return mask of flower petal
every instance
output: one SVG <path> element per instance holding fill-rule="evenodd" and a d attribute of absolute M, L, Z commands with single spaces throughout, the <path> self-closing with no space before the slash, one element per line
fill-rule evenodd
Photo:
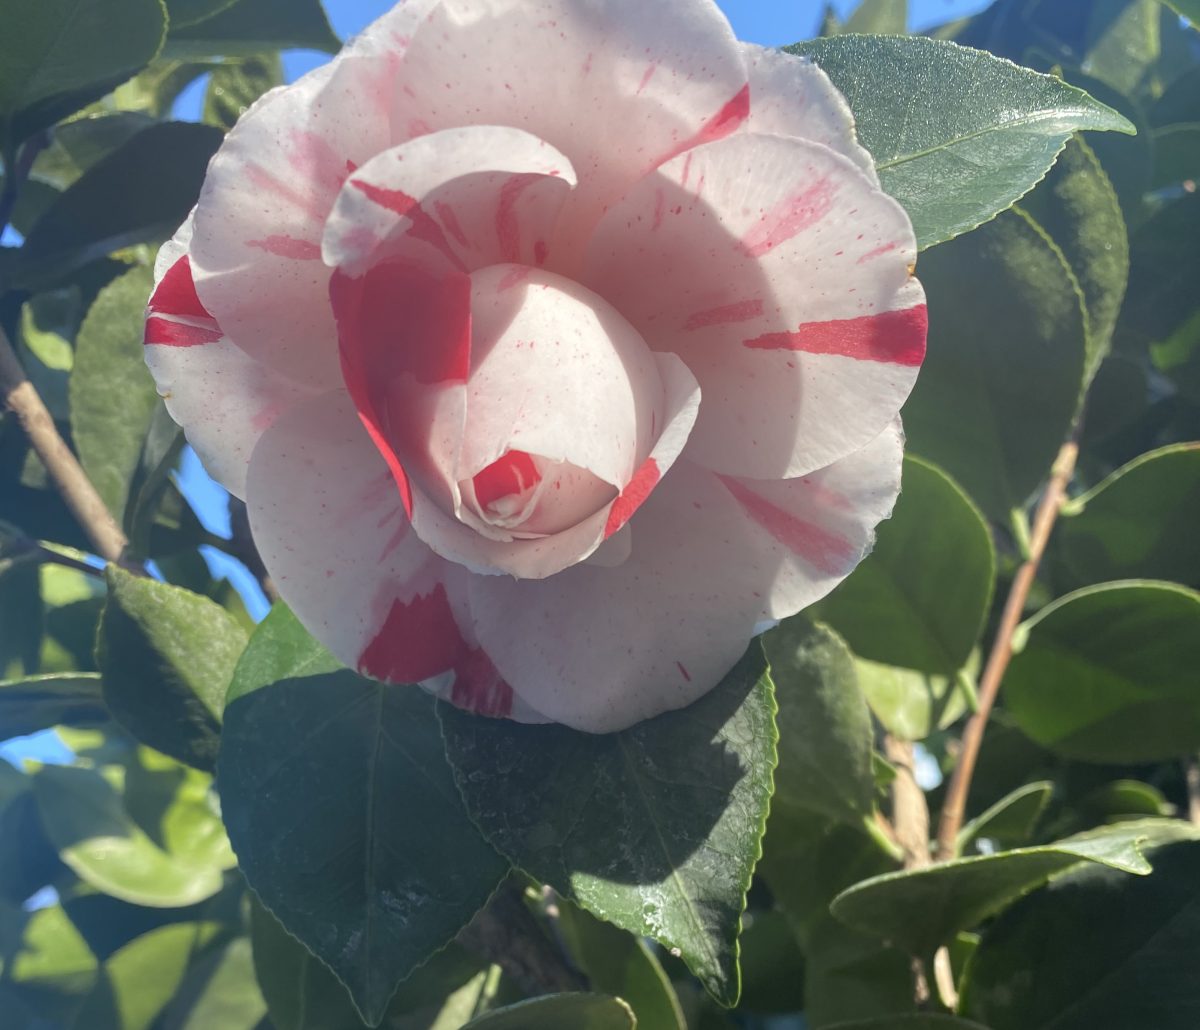
<path fill-rule="evenodd" d="M 172 240 L 160 249 L 156 270 L 156 286 L 148 305 L 144 356 L 170 414 L 185 429 L 188 440 L 213 478 L 237 497 L 245 498 L 247 468 L 252 450 L 263 432 L 291 407 L 310 395 L 312 390 L 268 368 L 232 344 L 198 299 L 187 254 L 192 229 L 190 219 Z"/>
<path fill-rule="evenodd" d="M 565 244 L 556 267 L 569 271 L 571 246 L 580 246 L 605 205 L 653 167 L 690 146 L 733 132 L 749 113 L 744 63 L 725 17 L 711 0 L 592 0 L 444 0 L 429 13 L 405 52 L 396 102 L 420 113 L 430 131 L 469 124 L 507 125 L 527 130 L 567 154 L 584 184 L 572 198 L 571 211 L 560 233 Z"/>
<path fill-rule="evenodd" d="M 810 59 L 749 43 L 740 43 L 749 74 L 751 96 L 750 115 L 742 130 L 749 133 L 783 135 L 824 144 L 854 162 L 874 184 L 879 185 L 872 157 L 857 141 L 852 113 L 844 98 L 821 69 Z"/>
<path fill-rule="evenodd" d="M 633 525 L 632 556 L 617 568 L 580 565 L 540 583 L 496 577 L 471 577 L 468 596 L 477 636 L 502 676 L 545 717 L 590 732 L 613 732 L 665 711 L 683 707 L 708 691 L 732 667 L 762 623 L 788 616 L 823 596 L 852 569 L 870 543 L 876 523 L 889 512 L 899 487 L 901 450 L 899 426 L 892 426 L 862 451 L 806 479 L 764 484 L 727 478 L 681 461 L 646 503 Z"/>
<path fill-rule="evenodd" d="M 394 66 L 384 58 L 343 56 L 257 104 L 240 119 L 213 160 L 195 214 L 195 234 L 190 253 L 199 296 L 239 347 L 280 373 L 323 389 L 338 381 L 338 359 L 335 330 L 328 302 L 329 269 L 320 261 L 323 226 L 344 181 L 357 164 L 394 143 L 387 99 Z"/>
<path fill-rule="evenodd" d="M 925 348 L 924 294 L 910 272 L 917 253 L 910 223 L 900 205 L 877 189 L 853 163 L 820 144 L 783 137 L 740 134 L 683 154 L 640 182 L 606 215 L 590 245 L 583 282 L 602 296 L 619 299 L 621 310 L 655 350 L 679 354 L 699 380 L 705 398 L 686 457 L 722 472 L 759 478 L 790 478 L 821 468 L 867 444 L 891 421 L 912 388 Z"/>

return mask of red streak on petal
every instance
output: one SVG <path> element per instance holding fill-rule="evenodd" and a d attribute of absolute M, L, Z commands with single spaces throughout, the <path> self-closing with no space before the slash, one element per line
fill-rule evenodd
<path fill-rule="evenodd" d="M 159 345 L 179 347 L 191 347 L 214 343 L 220 340 L 223 334 L 219 328 L 211 328 L 170 321 L 152 316 L 145 325 L 144 345 Z"/>
<path fill-rule="evenodd" d="M 790 197 L 786 198 L 770 211 L 763 214 L 759 221 L 740 241 L 739 246 L 749 257 L 761 257 L 776 247 L 823 220 L 831 210 L 835 193 L 833 185 L 828 178 L 821 178 Z"/>
<path fill-rule="evenodd" d="M 749 118 L 751 100 L 748 82 L 714 115 L 705 123 L 696 134 L 676 146 L 659 161 L 659 165 L 698 146 L 725 138 L 737 130 Z M 683 183 L 686 187 L 687 172 L 685 167 Z"/>
<path fill-rule="evenodd" d="M 247 241 L 247 246 L 262 250 L 273 255 L 293 260 L 306 261 L 321 260 L 321 247 L 317 244 L 282 234 L 269 236 L 263 239 Z"/>
<path fill-rule="evenodd" d="M 677 667 L 684 678 L 687 682 L 691 682 L 692 678 L 685 666 L 680 662 L 676 662 Z"/>
<path fill-rule="evenodd" d="M 450 697 L 451 702 L 458 707 L 481 715 L 493 717 L 506 717 L 511 714 L 514 696 L 512 688 L 504 681 L 486 653 L 479 648 L 467 652 L 455 668 L 455 678 Z"/>
<path fill-rule="evenodd" d="M 540 473 L 530 454 L 519 450 L 510 450 L 497 460 L 475 475 L 472 481 L 478 503 L 485 509 L 492 507 L 497 501 L 512 495 L 519 495 L 537 486 L 541 479 Z"/>
<path fill-rule="evenodd" d="M 644 73 L 636 92 L 639 96 L 645 90 L 654 76 L 658 68 L 658 64 L 655 63 L 648 66 Z"/>
<path fill-rule="evenodd" d="M 522 265 L 517 265 L 504 276 L 497 285 L 497 292 L 505 292 L 518 285 L 530 276 L 533 270 L 530 266 Z"/>
<path fill-rule="evenodd" d="M 777 506 L 733 477 L 717 476 L 751 518 L 780 544 L 823 574 L 842 575 L 853 563 L 858 555 L 857 549 L 845 538 L 820 526 L 802 519 Z"/>
<path fill-rule="evenodd" d="M 319 226 L 324 224 L 334 200 L 324 195 L 316 195 L 296 189 L 286 181 L 260 165 L 248 164 L 245 168 L 245 173 L 250 182 L 261 190 L 283 199 Z"/>
<path fill-rule="evenodd" d="M 416 199 L 403 191 L 382 187 L 361 179 L 351 179 L 351 185 L 373 202 L 396 214 L 409 219 L 412 223 L 407 231 L 413 238 L 429 244 L 446 256 L 458 267 L 462 267 L 461 261 L 453 253 L 440 226 L 420 205 Z"/>
<path fill-rule="evenodd" d="M 537 240 L 534 245 L 534 259 L 537 266 L 540 267 L 544 266 L 548 257 L 548 244 L 543 240 Z"/>
<path fill-rule="evenodd" d="M 663 222 L 665 211 L 665 192 L 660 188 L 656 190 L 655 204 L 652 227 L 652 231 L 656 231 L 660 229 Z"/>
<path fill-rule="evenodd" d="M 684 330 L 691 331 L 710 326 L 727 324 L 751 320 L 762 315 L 764 306 L 762 299 L 750 299 L 694 313 L 685 321 Z"/>
<path fill-rule="evenodd" d="M 152 313 L 210 319 L 211 315 L 203 305 L 197 294 L 189 258 L 185 255 L 176 261 L 165 274 L 155 290 L 149 302 L 149 308 Z"/>
<path fill-rule="evenodd" d="M 661 474 L 657 463 L 654 458 L 647 458 L 634 474 L 630 481 L 611 506 L 604 531 L 604 539 L 609 538 L 623 527 L 649 496 L 661 478 Z"/>
<path fill-rule="evenodd" d="M 534 177 L 526 175 L 517 175 L 508 179 L 500 189 L 497 209 L 495 217 L 495 227 L 503 260 L 507 262 L 516 262 L 520 260 L 520 226 L 516 211 L 516 205 L 521 193 L 535 181 Z"/>
<path fill-rule="evenodd" d="M 440 201 L 435 203 L 435 210 L 444 227 L 458 243 L 465 248 L 468 244 L 468 240 L 458 220 L 454 209 L 446 202 Z"/>
<path fill-rule="evenodd" d="M 899 246 L 898 242 L 893 241 L 877 247 L 858 258 L 856 263 L 860 265 L 891 252 L 896 250 Z"/>
<path fill-rule="evenodd" d="M 785 350 L 849 357 L 858 360 L 878 361 L 914 367 L 922 363 L 926 349 L 927 313 L 925 305 L 918 305 L 911 308 L 849 319 L 802 324 L 797 331 L 769 333 L 744 342 L 750 349 Z"/>
<path fill-rule="evenodd" d="M 381 629 L 364 650 L 358 664 L 359 671 L 375 679 L 396 683 L 414 683 L 434 677 L 454 667 L 467 651 L 443 585 L 439 583 L 428 596 L 415 596 L 409 603 L 394 600 Z"/>
<path fill-rule="evenodd" d="M 385 546 L 378 560 L 382 561 L 394 553 L 399 547 L 407 536 L 409 531 L 410 524 L 406 519 L 402 519 Z"/>

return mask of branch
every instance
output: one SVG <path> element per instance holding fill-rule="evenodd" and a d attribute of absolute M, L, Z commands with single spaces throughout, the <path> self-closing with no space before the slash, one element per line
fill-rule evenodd
<path fill-rule="evenodd" d="M 1080 448 L 1073 435 L 1061 448 L 1036 513 L 1029 542 L 1028 558 L 1019 568 L 1010 589 L 990 655 L 980 680 L 978 708 L 968 721 L 962 736 L 960 757 L 951 776 L 941 814 L 937 839 L 937 852 L 939 860 L 948 860 L 954 856 L 965 813 L 968 794 L 987 722 L 1012 655 L 1014 633 L 1021 620 L 1052 530 L 1066 498 L 1067 487 L 1073 475 Z"/>
<path fill-rule="evenodd" d="M 7 337 L 0 327 L 0 388 L 5 406 L 13 412 L 68 508 L 86 534 L 97 554 L 109 562 L 120 562 L 128 541 L 88 478 L 75 456 L 62 438 L 46 406 L 25 373 Z"/>
<path fill-rule="evenodd" d="M 499 966 L 523 991 L 532 996 L 551 993 L 570 992 L 586 989 L 586 980 L 572 968 L 525 904 L 521 882 L 514 878 L 503 884 L 488 903 L 458 935 L 457 940 L 465 949 Z"/>

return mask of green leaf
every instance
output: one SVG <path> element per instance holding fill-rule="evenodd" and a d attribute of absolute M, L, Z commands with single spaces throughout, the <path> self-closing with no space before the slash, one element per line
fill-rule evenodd
<path fill-rule="evenodd" d="M 1107 82 L 1126 95 L 1135 96 L 1145 90 L 1153 91 L 1152 78 L 1162 51 L 1160 28 L 1161 9 L 1157 0 L 1094 0 L 1088 13 L 1083 71 Z"/>
<path fill-rule="evenodd" d="M 1184 822 L 1148 821 L 1107 828 L 1046 845 L 1007 851 L 992 855 L 957 859 L 930 867 L 886 874 L 856 884 L 838 895 L 830 905 L 833 915 L 855 929 L 889 940 L 917 955 L 925 955 L 951 939 L 955 933 L 973 928 L 1056 875 L 1083 862 L 1099 863 L 1129 874 L 1148 875 L 1152 869 L 1143 854 L 1143 845 L 1179 838 L 1195 832 Z"/>
<path fill-rule="evenodd" d="M 1200 507 L 1200 443 L 1172 445 L 1137 457 L 1085 494 L 1071 501 L 1064 511 L 1053 547 L 1055 582 L 1067 589 L 1118 579 L 1147 578 L 1174 581 L 1200 590 L 1200 538 L 1195 531 L 1195 516 Z"/>
<path fill-rule="evenodd" d="M 743 989 L 739 1010 L 760 1013 L 792 1013 L 804 1010 L 804 960 L 794 930 L 783 912 L 772 910 L 754 910 L 746 914 L 740 942 Z M 639 1025 L 654 1025 L 639 1019 Z"/>
<path fill-rule="evenodd" d="M 561 901 L 557 924 L 573 960 L 585 974 L 591 987 L 595 990 L 620 997 L 626 1001 L 635 1014 L 639 1026 L 672 1030 L 687 1030 L 687 1025 L 670 980 L 645 940 L 618 929 L 566 901 Z"/>
<path fill-rule="evenodd" d="M 117 89 L 108 102 L 118 111 L 136 112 L 154 119 L 168 118 L 174 104 L 188 87 L 202 76 L 216 69 L 220 65 L 213 61 L 190 61 L 159 59 L 152 63 L 150 67 Z"/>
<path fill-rule="evenodd" d="M 826 1027 L 822 1030 L 990 1030 L 981 1024 L 954 1016 L 933 1014 L 911 1014 L 902 1016 L 890 1016 L 879 1019 L 872 1019 L 833 1024 Z"/>
<path fill-rule="evenodd" d="M 116 7 L 107 0 L 6 0 L 0 13 L 5 32 L 0 37 L 0 150 L 7 152 L 17 143 L 104 95 L 149 63 L 161 46 L 165 31 L 165 13 L 161 0 L 127 0 Z"/>
<path fill-rule="evenodd" d="M 911 449 L 945 468 L 990 517 L 1002 522 L 1025 501 L 1046 476 L 1076 413 L 1085 373 L 1086 335 L 1082 297 L 1062 254 L 1045 233 L 1018 211 L 1006 213 L 969 235 L 926 254 L 920 266 L 929 301 L 930 329 L 928 354 L 920 378 L 902 413 Z"/>
<path fill-rule="evenodd" d="M 840 30 L 843 33 L 893 34 L 904 34 L 907 26 L 907 0 L 862 0 Z"/>
<path fill-rule="evenodd" d="M 146 302 L 153 288 L 152 270 L 138 266 L 102 289 L 79 330 L 69 388 L 71 431 L 83 468 L 118 523 L 123 521 L 132 481 L 139 466 L 142 449 L 159 396 L 145 363 L 142 341 Z"/>
<path fill-rule="evenodd" d="M 1155 157 L 1154 162 L 1154 171 L 1151 184 L 1155 189 L 1176 185 L 1200 177 L 1200 122 L 1178 125 L 1171 125 L 1155 131 L 1154 136 Z"/>
<path fill-rule="evenodd" d="M 90 992 L 97 979 L 97 959 L 70 920 L 61 905 L 53 904 L 29 913 L 24 919 L 18 940 L 3 942 L 4 980 L 20 987 L 22 997 L 38 1002 L 42 1017 L 49 1016 L 45 1003 L 49 996 L 57 995 L 75 999 Z"/>
<path fill-rule="evenodd" d="M 840 633 L 857 655 L 871 661 L 947 676 L 965 665 L 979 638 L 992 595 L 996 560 L 989 527 L 971 500 L 943 471 L 910 453 L 905 459 L 901 494 L 891 519 L 879 524 L 874 550 L 859 566 L 817 609 L 818 615 Z"/>
<path fill-rule="evenodd" d="M 222 932 L 219 924 L 203 922 L 167 925 L 139 937 L 115 953 L 102 965 L 98 981 L 82 1007 L 74 1024 L 75 1030 L 150 1030 L 183 981 L 190 963 L 204 952 Z"/>
<path fill-rule="evenodd" d="M 247 644 L 247 634 L 233 617 L 215 602 L 177 587 L 133 575 L 111 565 L 107 572 L 109 595 L 98 635 L 97 656 L 104 683 L 104 697 L 114 716 L 139 740 L 197 768 L 212 769 L 216 756 L 224 698 L 238 659 Z"/>
<path fill-rule="evenodd" d="M 489 841 L 510 861 L 610 923 L 675 950 L 718 1001 L 731 1007 L 738 998 L 737 943 L 738 927 L 767 814 L 776 757 L 775 705 L 762 651 L 756 644 L 716 688 L 690 707 L 646 721 L 622 732 L 597 737 L 557 725 L 526 725 L 471 716 L 441 704 L 438 709 L 449 758 L 470 813 Z"/>
<path fill-rule="evenodd" d="M 59 280 L 87 264 L 114 251 L 140 243 L 161 242 L 169 238 L 195 205 L 209 161 L 224 137 L 217 128 L 188 123 L 165 122 L 146 129 L 88 169 L 38 221 L 22 248 L 12 285 L 33 288 Z"/>
<path fill-rule="evenodd" d="M 819 1027 L 845 1020 L 890 1016 L 914 1010 L 913 983 L 909 956 L 877 939 L 845 926 L 829 913 L 829 903 L 838 892 L 861 880 L 896 868 L 899 862 L 862 828 L 835 823 L 807 813 L 777 808 L 772 811 L 759 870 L 778 903 L 794 926 L 806 959 L 804 966 L 805 1011 L 811 1025 Z"/>
<path fill-rule="evenodd" d="M 860 659 L 855 662 L 858 682 L 872 712 L 888 732 L 902 740 L 913 741 L 923 740 L 938 729 L 945 729 L 957 720 L 971 705 L 975 690 L 972 667 L 958 671 L 954 676 L 936 675 Z"/>
<path fill-rule="evenodd" d="M 1133 879 L 1101 867 L 1080 868 L 1012 907 L 987 929 L 967 973 L 961 1010 L 997 1030 L 1193 1030 L 1200 1015 L 1200 984 L 1190 973 L 1190 958 L 1200 950 L 1200 843 L 1186 842 L 1159 848 L 1153 855 L 1154 875 Z"/>
<path fill-rule="evenodd" d="M 49 146 L 38 155 L 33 166 L 33 174 L 60 190 L 65 190 L 89 169 L 138 134 L 154 124 L 154 119 L 143 112 L 121 112 L 89 114 L 54 127 L 50 134 Z"/>
<path fill-rule="evenodd" d="M 162 847 L 132 820 L 115 788 L 99 773 L 87 768 L 46 766 L 34 775 L 33 788 L 43 822 L 64 863 L 83 880 L 102 892 L 138 905 L 169 908 L 194 904 L 213 896 L 222 887 L 222 870 L 233 865 L 228 845 L 213 814 L 187 803 L 175 812 L 169 826 L 171 834 Z"/>
<path fill-rule="evenodd" d="M 568 1026 L 578 1030 L 633 1030 L 638 1024 L 629 1006 L 620 999 L 594 994 L 561 994 L 532 999 L 491 1012 L 468 1023 L 463 1030 L 560 1030 Z"/>
<path fill-rule="evenodd" d="M 223 63 L 212 73 L 205 96 L 203 121 L 230 130 L 242 114 L 264 93 L 285 81 L 280 55 L 276 52 Z"/>
<path fill-rule="evenodd" d="M 239 0 L 236 4 L 199 23 L 180 27 L 172 26 L 164 52 L 171 57 L 248 56 L 269 49 L 304 48 L 336 53 L 342 44 L 332 30 L 319 0 Z"/>
<path fill-rule="evenodd" d="M 1118 763 L 1158 761 L 1185 756 L 1200 750 L 1200 701 L 1193 677 L 1182 671 L 1200 669 L 1200 593 L 1167 583 L 1128 581 L 1082 589 L 1049 605 L 1018 631 L 1022 646 L 1011 662 L 1004 683 L 1006 708 L 1021 730 L 1036 742 L 1061 755 L 1084 761 Z"/>
<path fill-rule="evenodd" d="M 1129 273 L 1129 251 L 1124 219 L 1115 191 L 1093 151 L 1078 137 L 1071 139 L 1041 185 L 1020 202 L 1020 206 L 1054 241 L 1066 259 L 1083 294 L 1087 319 L 1087 380 L 1091 380 L 1110 348 Z"/>
<path fill-rule="evenodd" d="M 166 4 L 171 28 L 175 30 L 199 23 L 218 14 L 240 0 L 167 0 Z"/>
<path fill-rule="evenodd" d="M 1194 26 L 1200 27 L 1200 0 L 1163 0 L 1167 5 L 1182 17 L 1188 20 Z"/>
<path fill-rule="evenodd" d="M 247 882 L 281 923 L 335 972 L 369 1025 L 378 1025 L 399 982 L 451 939 L 488 898 L 508 869 L 467 818 L 443 755 L 432 699 L 419 689 L 379 684 L 345 669 L 311 638 L 287 609 L 278 605 L 255 633 L 234 675 L 225 712 L 219 778 L 225 820 Z"/>
<path fill-rule="evenodd" d="M 764 636 L 763 643 L 771 668 L 778 708 L 778 763 L 773 804 L 809 810 L 828 817 L 859 824 L 873 812 L 875 787 L 872 759 L 873 731 L 869 711 L 859 688 L 852 655 L 836 634 L 801 615 L 790 619 Z"/>
<path fill-rule="evenodd" d="M 1130 132 L 1134 127 L 1121 115 L 1061 80 L 1016 66 L 1005 60 L 946 41 L 915 37 L 839 36 L 799 43 L 788 51 L 813 58 L 844 94 L 854 114 L 860 140 L 874 157 L 884 189 L 904 205 L 914 223 L 919 247 L 931 247 L 976 227 L 1010 206 L 1041 179 L 1072 132 L 1085 129 Z"/>
<path fill-rule="evenodd" d="M 1165 340 L 1188 323 L 1195 325 L 1196 303 L 1194 267 L 1200 259 L 1200 193 L 1186 193 L 1181 197 L 1164 205 L 1138 228 L 1131 242 L 1131 263 L 1129 288 L 1118 326 L 1118 339 L 1125 350 L 1135 351 Z"/>
<path fill-rule="evenodd" d="M 77 726 L 95 726 L 107 723 L 110 717 L 103 701 L 99 675 L 75 674 L 36 676 L 0 682 L 0 740 L 31 734 L 60 725 Z"/>
<path fill-rule="evenodd" d="M 965 852 L 976 840 L 985 839 L 1007 846 L 1026 843 L 1032 836 L 1034 829 L 1053 793 L 1054 785 L 1049 781 L 1038 781 L 1019 788 L 996 803 L 964 825 L 958 836 L 958 853 Z"/>
<path fill-rule="evenodd" d="M 256 982 L 251 942 L 243 936 L 234 940 L 220 950 L 205 955 L 192 965 L 157 1025 L 162 1030 L 254 1030 L 267 1014 L 267 1007 Z"/>

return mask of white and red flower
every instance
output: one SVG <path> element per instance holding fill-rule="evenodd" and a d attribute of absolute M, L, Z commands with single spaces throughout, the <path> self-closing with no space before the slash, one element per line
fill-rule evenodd
<path fill-rule="evenodd" d="M 253 532 L 273 581 L 301 621 L 343 661 L 380 680 L 423 683 L 466 709 L 605 732 L 687 704 L 717 684 L 761 628 L 821 598 L 856 566 L 898 494 L 902 441 L 897 415 L 924 355 L 926 321 L 912 229 L 902 208 L 883 193 L 842 98 L 811 62 L 737 42 L 712 0 L 408 0 L 366 31 L 329 65 L 265 97 L 245 115 L 215 158 L 195 214 L 161 253 L 146 329 L 147 359 L 170 409 L 213 476 L 248 504 Z"/>

